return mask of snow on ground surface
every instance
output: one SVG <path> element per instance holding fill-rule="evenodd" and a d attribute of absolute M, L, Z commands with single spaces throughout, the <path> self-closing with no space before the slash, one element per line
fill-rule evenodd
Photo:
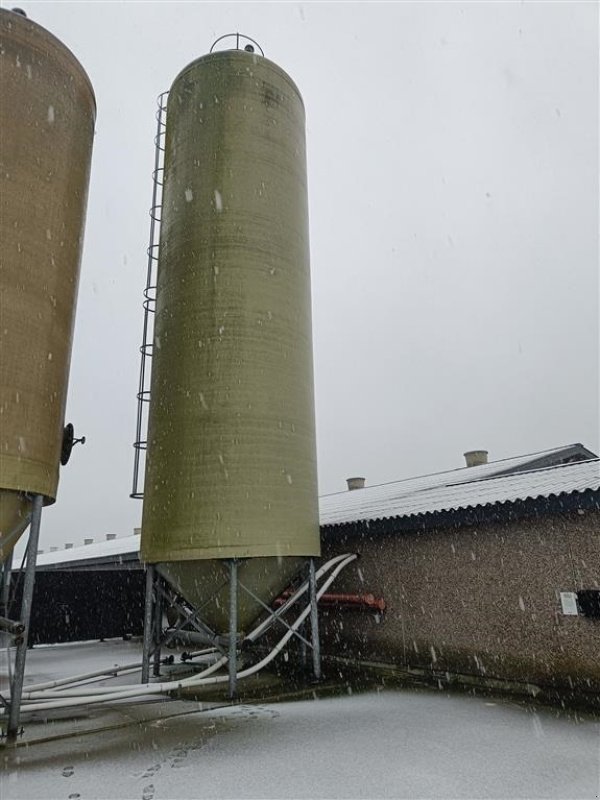
<path fill-rule="evenodd" d="M 483 698 L 422 691 L 385 691 L 279 704 L 243 705 L 197 712 L 198 703 L 158 703 L 164 716 L 148 714 L 153 705 L 145 704 L 146 718 L 137 718 L 131 706 L 127 724 L 107 730 L 66 736 L 1 753 L 0 789 L 2 800 L 45 798 L 138 798 L 145 800 L 175 798 L 597 798 L 600 793 L 600 726 L 597 721 L 548 709 Z M 30 654 L 36 681 L 43 672 L 52 673 L 72 648 L 38 648 Z M 84 661 L 95 651 L 92 645 L 83 645 Z M 113 653 L 98 642 L 96 652 Z M 168 716 L 170 707 L 177 711 L 177 716 Z"/>
<path fill-rule="evenodd" d="M 141 663 L 142 657 L 142 649 L 140 640 L 136 638 L 128 641 L 117 639 L 48 645 L 37 645 L 29 650 L 26 657 L 25 688 L 29 685 L 80 674 L 106 668 L 112 668 L 116 665 L 123 665 Z M 0 692 L 7 686 L 7 660 L 6 649 L 0 651 Z M 119 683 L 139 682 L 139 677 L 134 674 L 102 682 L 94 685 L 115 685 Z"/>

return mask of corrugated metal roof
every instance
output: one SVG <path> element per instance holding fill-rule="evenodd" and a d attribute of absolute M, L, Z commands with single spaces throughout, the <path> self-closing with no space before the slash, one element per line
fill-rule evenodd
<path fill-rule="evenodd" d="M 600 489 L 600 460 L 595 459 L 536 470 L 498 476 L 490 475 L 486 468 L 495 466 L 491 464 L 465 469 L 468 475 L 458 476 L 461 470 L 360 489 L 322 497 L 320 501 L 320 521 L 322 526 L 361 521 L 411 516 L 428 513 L 454 510 L 549 496 Z"/>
<path fill-rule="evenodd" d="M 411 516 L 548 496 L 600 488 L 600 463 L 598 459 L 504 475 L 507 471 L 526 468 L 527 464 L 534 463 L 545 457 L 563 455 L 575 446 L 572 445 L 505 459 L 474 467 L 467 467 L 324 496 L 320 497 L 320 525 L 325 526 L 359 521 Z M 131 558 L 139 552 L 140 535 L 133 535 L 38 555 L 37 563 L 40 568 L 59 564 L 115 558 L 119 556 Z"/>
<path fill-rule="evenodd" d="M 507 458 L 472 467 L 466 467 L 414 477 L 375 486 L 367 488 L 372 489 L 388 486 L 404 487 L 407 494 L 411 493 L 420 489 L 482 480 L 510 472 L 526 470 L 528 464 L 542 467 L 554 466 L 559 459 L 580 448 L 591 459 L 594 455 L 581 445 L 567 445 L 529 454 Z M 348 490 L 321 496 L 321 500 L 331 497 L 346 497 Z M 538 464 L 537 462 L 555 457 L 555 464 Z"/>
<path fill-rule="evenodd" d="M 100 541 L 87 545 L 38 554 L 36 562 L 38 567 L 42 567 L 60 563 L 65 563 L 102 558 L 113 556 L 121 556 L 132 553 L 138 553 L 140 548 L 140 535 L 132 535 L 105 541 Z"/>

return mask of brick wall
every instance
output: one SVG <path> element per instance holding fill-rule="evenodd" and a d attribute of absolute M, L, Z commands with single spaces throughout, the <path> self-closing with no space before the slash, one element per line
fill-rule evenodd
<path fill-rule="evenodd" d="M 505 523 L 483 523 L 477 526 L 371 536 L 354 534 L 342 537 L 326 532 L 323 538 L 324 557 L 351 550 L 360 553 L 360 560 L 339 577 L 334 591 L 369 592 L 385 597 L 388 609 L 381 617 L 365 611 L 333 610 L 322 612 L 323 652 L 369 661 L 383 661 L 401 665 L 538 683 L 547 686 L 600 691 L 600 620 L 562 614 L 559 592 L 600 587 L 600 512 L 582 511 Z"/>

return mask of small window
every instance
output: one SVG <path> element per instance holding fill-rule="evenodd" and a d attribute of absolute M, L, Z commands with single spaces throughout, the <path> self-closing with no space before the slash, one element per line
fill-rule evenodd
<path fill-rule="evenodd" d="M 600 589 L 590 589 L 588 590 L 581 590 L 577 592 L 577 600 L 581 614 L 586 617 L 595 618 L 600 618 Z"/>

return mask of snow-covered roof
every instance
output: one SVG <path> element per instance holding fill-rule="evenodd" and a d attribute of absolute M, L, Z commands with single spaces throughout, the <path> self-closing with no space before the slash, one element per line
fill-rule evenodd
<path fill-rule="evenodd" d="M 136 556 L 140 548 L 140 535 L 136 534 L 104 541 L 100 541 L 85 545 L 38 554 L 36 563 L 38 567 L 89 560 L 120 557 Z"/>
<path fill-rule="evenodd" d="M 384 484 L 379 484 L 368 488 L 373 489 L 385 486 L 403 486 L 406 493 L 442 486 L 482 480 L 504 474 L 534 470 L 538 468 L 554 466 L 560 463 L 568 457 L 576 456 L 580 460 L 598 458 L 595 454 L 588 450 L 580 444 L 573 444 L 519 456 L 502 459 L 471 467 L 466 467 L 409 478 Z M 333 497 L 344 497 L 348 494 L 346 490 L 320 497 L 322 503 Z"/>
<path fill-rule="evenodd" d="M 321 497 L 320 503 L 320 522 L 322 526 L 361 521 L 411 516 L 428 513 L 478 507 L 492 504 L 518 501 L 600 489 L 600 460 L 595 459 L 528 471 L 499 475 L 489 474 L 492 464 L 359 489 Z"/>
<path fill-rule="evenodd" d="M 327 526 L 362 521 L 414 516 L 421 514 L 469 508 L 507 502 L 600 489 L 600 462 L 598 458 L 534 469 L 537 465 L 573 456 L 580 458 L 591 452 L 579 445 L 571 445 L 522 456 L 504 459 L 473 467 L 468 467 L 322 496 L 320 500 L 320 525 Z M 74 562 L 114 563 L 122 559 L 123 563 L 137 561 L 141 537 L 137 534 L 37 555 L 38 568 L 51 567 Z"/>

